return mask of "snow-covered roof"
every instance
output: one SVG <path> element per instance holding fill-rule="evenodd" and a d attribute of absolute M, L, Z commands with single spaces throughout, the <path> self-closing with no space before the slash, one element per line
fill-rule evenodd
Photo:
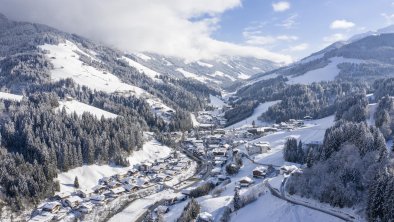
<path fill-rule="evenodd" d="M 246 183 L 244 182 L 249 183 L 253 183 L 253 181 L 250 177 L 246 176 L 242 178 L 238 181 L 241 183 Z"/>

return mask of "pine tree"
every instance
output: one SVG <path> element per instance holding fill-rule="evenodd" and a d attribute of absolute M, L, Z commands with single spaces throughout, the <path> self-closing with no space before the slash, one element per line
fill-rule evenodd
<path fill-rule="evenodd" d="M 241 202 L 241 201 L 239 193 L 239 189 L 237 188 L 235 188 L 235 191 L 233 199 L 234 206 L 234 210 L 236 211 L 240 209 L 242 207 Z"/>
<path fill-rule="evenodd" d="M 75 188 L 79 188 L 79 183 L 77 175 L 74 180 L 74 186 Z"/>

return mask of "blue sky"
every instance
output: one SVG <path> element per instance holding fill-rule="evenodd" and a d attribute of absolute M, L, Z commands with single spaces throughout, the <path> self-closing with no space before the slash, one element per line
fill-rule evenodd
<path fill-rule="evenodd" d="M 46 24 L 64 31 L 75 33 L 117 48 L 121 50 L 133 52 L 151 52 L 183 58 L 187 60 L 212 59 L 228 56 L 248 56 L 266 59 L 281 63 L 289 63 L 306 56 L 338 40 L 344 40 L 356 34 L 385 27 L 394 22 L 394 0 L 147 0 L 118 0 L 114 1 L 102 0 L 68 0 L 66 5 L 63 0 L 0 0 L 0 12 L 15 20 L 36 22 Z"/>
<path fill-rule="evenodd" d="M 274 11 L 273 5 L 282 1 L 253 0 L 242 0 L 242 6 L 234 8 L 223 13 L 220 17 L 219 27 L 211 36 L 216 39 L 241 44 L 247 44 L 248 39 L 258 37 L 262 37 L 260 42 L 256 41 L 250 43 L 257 46 L 261 46 L 278 53 L 289 54 L 296 58 L 304 57 L 326 46 L 336 40 L 344 39 L 356 34 L 385 27 L 394 21 L 394 1 L 386 0 L 329 0 L 325 1 L 317 0 L 303 0 L 283 1 L 288 3 L 289 8 L 282 11 Z M 330 27 L 332 23 L 337 20 L 342 20 L 338 27 Z"/>

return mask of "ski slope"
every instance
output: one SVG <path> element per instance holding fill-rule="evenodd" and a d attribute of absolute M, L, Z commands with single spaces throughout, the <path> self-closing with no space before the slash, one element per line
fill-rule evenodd
<path fill-rule="evenodd" d="M 197 80 L 201 82 L 205 82 L 210 80 L 206 78 L 201 76 L 187 71 L 182 68 L 178 68 L 175 70 L 179 72 L 186 78 L 191 78 Z"/>
<path fill-rule="evenodd" d="M 268 108 L 280 102 L 280 100 L 277 101 L 272 101 L 259 104 L 258 107 L 256 107 L 252 115 L 249 117 L 241 121 L 230 126 L 226 127 L 226 129 L 234 129 L 239 128 L 250 127 L 252 126 L 252 122 L 255 121 L 256 126 L 261 126 L 265 123 L 257 119 L 268 110 Z"/>
<path fill-rule="evenodd" d="M 16 101 L 20 101 L 24 98 L 23 97 L 22 95 L 18 95 L 4 92 L 0 92 L 0 99 L 9 100 Z"/>
<path fill-rule="evenodd" d="M 65 108 L 67 113 L 72 113 L 76 112 L 76 114 L 80 116 L 85 112 L 87 112 L 95 116 L 99 119 L 103 116 L 105 117 L 103 118 L 115 118 L 119 115 L 114 114 L 87 104 L 74 100 L 70 101 L 59 101 L 59 107 L 55 109 L 59 111 L 60 111 L 64 108 Z"/>
<path fill-rule="evenodd" d="M 322 68 L 313 70 L 306 73 L 302 75 L 292 78 L 289 79 L 288 83 L 291 84 L 310 84 L 314 82 L 329 81 L 333 81 L 340 71 L 338 67 L 337 68 L 338 64 L 345 63 L 353 63 L 358 64 L 364 62 L 361 60 L 355 59 L 351 59 L 340 57 L 335 57 L 330 59 L 331 62 L 326 66 Z"/>
<path fill-rule="evenodd" d="M 135 165 L 141 163 L 145 161 L 153 161 L 157 159 L 166 157 L 170 154 L 172 150 L 168 147 L 161 144 L 155 140 L 151 140 L 143 145 L 143 149 L 138 151 L 133 152 L 127 159 L 130 163 L 130 167 L 122 167 L 110 165 L 85 165 L 59 174 L 58 177 L 60 184 L 60 192 L 70 192 L 74 191 L 73 183 L 76 176 L 79 178 L 80 190 L 91 190 L 91 188 L 98 184 L 98 180 L 102 178 L 114 175 L 118 173 L 125 173 Z"/>

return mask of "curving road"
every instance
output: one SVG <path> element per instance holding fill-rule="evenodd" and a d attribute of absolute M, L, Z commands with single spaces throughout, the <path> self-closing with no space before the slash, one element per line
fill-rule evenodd
<path fill-rule="evenodd" d="M 265 183 L 267 187 L 270 191 L 272 195 L 290 203 L 297 205 L 303 206 L 329 215 L 336 217 L 345 221 L 355 221 L 355 217 L 346 213 L 338 213 L 334 212 L 324 209 L 313 206 L 307 203 L 302 202 L 286 197 L 284 189 L 284 185 L 286 180 L 286 177 L 285 179 L 281 185 L 280 191 L 275 188 L 272 187 L 269 183 Z"/>

